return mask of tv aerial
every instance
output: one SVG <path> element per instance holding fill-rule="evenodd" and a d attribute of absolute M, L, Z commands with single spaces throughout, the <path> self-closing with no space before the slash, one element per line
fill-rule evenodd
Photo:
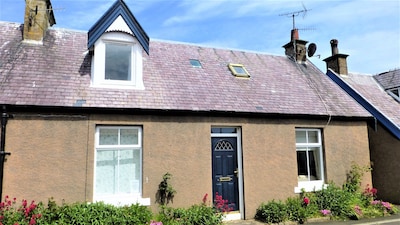
<path fill-rule="evenodd" d="M 278 15 L 281 16 L 285 16 L 292 17 L 292 19 L 293 27 L 292 32 L 295 31 L 298 35 L 297 30 L 314 30 L 314 28 L 306 28 L 300 29 L 296 28 L 295 19 L 295 17 L 299 16 L 301 13 L 303 17 L 303 20 L 309 10 L 310 12 L 311 10 L 312 9 L 307 9 L 303 3 L 302 4 L 303 9 L 301 10 L 291 12 L 280 14 Z M 317 45 L 314 43 L 312 43 L 308 45 L 307 49 L 307 53 L 308 57 L 313 57 L 317 49 Z M 295 41 L 297 40 L 292 40 Z"/>
<path fill-rule="evenodd" d="M 299 16 L 301 14 L 303 15 L 303 19 L 305 17 L 308 11 L 311 11 L 311 9 L 307 9 L 303 3 L 302 2 L 303 10 L 296 11 L 287 13 L 279 14 L 279 16 L 285 16 L 292 17 L 293 25 L 293 29 L 296 29 L 295 22 L 295 17 Z"/>

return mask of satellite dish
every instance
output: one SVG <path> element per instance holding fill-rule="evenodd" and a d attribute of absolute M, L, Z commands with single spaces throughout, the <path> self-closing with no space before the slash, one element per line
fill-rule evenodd
<path fill-rule="evenodd" d="M 308 47 L 307 51 L 308 53 L 308 57 L 312 57 L 315 53 L 317 49 L 317 47 L 315 43 L 311 43 Z"/>

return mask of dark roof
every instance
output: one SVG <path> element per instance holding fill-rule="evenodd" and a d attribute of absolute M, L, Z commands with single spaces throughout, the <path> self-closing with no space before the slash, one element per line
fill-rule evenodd
<path fill-rule="evenodd" d="M 147 53 L 149 52 L 149 38 L 148 36 L 124 2 L 123 0 L 117 0 L 106 12 L 89 30 L 88 35 L 88 49 L 92 48 L 95 43 L 98 39 L 117 18 L 121 16 L 124 20 L 139 42 Z"/>
<path fill-rule="evenodd" d="M 296 63 L 286 57 L 260 53 L 200 46 L 189 44 L 160 41 L 150 41 L 150 55 L 143 54 L 143 75 L 145 90 L 110 89 L 90 87 L 91 79 L 91 57 L 87 49 L 87 32 L 58 29 L 49 29 L 42 45 L 32 45 L 21 40 L 21 25 L 13 23 L 0 23 L 0 100 L 0 104 L 38 106 L 116 108 L 136 109 L 201 111 L 234 112 L 292 115 L 306 115 L 352 117 L 371 117 L 368 113 L 323 73 L 310 62 L 305 65 Z M 242 63 L 250 74 L 251 78 L 238 78 L 232 75 L 228 67 L 229 63 Z M 203 68 L 193 68 L 188 59 L 199 59 Z"/>
<path fill-rule="evenodd" d="M 351 74 L 347 76 L 340 76 L 328 70 L 328 75 L 333 80 L 366 109 L 384 126 L 398 139 L 400 140 L 400 104 L 391 96 L 387 93 L 377 80 L 381 80 L 382 84 L 391 86 L 394 81 L 399 81 L 400 77 L 400 73 L 393 71 L 375 76 L 359 74 Z"/>
<path fill-rule="evenodd" d="M 397 70 L 394 70 L 382 73 L 379 74 L 374 76 L 374 77 L 379 84 L 386 90 L 398 87 L 400 87 L 400 69 L 395 69 Z"/>

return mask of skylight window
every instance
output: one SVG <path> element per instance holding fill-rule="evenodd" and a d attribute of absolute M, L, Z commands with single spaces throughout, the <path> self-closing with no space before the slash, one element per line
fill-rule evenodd
<path fill-rule="evenodd" d="M 240 64 L 234 64 L 230 63 L 228 66 L 234 76 L 239 77 L 250 77 L 250 75 L 246 69 L 245 69 L 244 65 Z"/>
<path fill-rule="evenodd" d="M 195 59 L 191 59 L 189 60 L 191 65 L 193 66 L 191 67 L 198 68 L 202 68 L 202 66 L 199 60 Z"/>

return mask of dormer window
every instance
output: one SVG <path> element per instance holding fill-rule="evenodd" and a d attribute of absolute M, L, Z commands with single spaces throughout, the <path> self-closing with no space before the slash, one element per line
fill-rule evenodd
<path fill-rule="evenodd" d="M 389 94 L 390 95 L 398 101 L 400 102 L 400 87 L 395 87 L 397 88 L 394 88 L 387 90 L 387 94 L 388 92 Z"/>
<path fill-rule="evenodd" d="M 108 32 L 110 33 L 105 33 L 94 43 L 94 52 L 92 68 L 92 86 L 97 87 L 119 88 L 140 89 L 144 89 L 142 77 L 142 47 L 132 35 L 120 32 Z"/>

